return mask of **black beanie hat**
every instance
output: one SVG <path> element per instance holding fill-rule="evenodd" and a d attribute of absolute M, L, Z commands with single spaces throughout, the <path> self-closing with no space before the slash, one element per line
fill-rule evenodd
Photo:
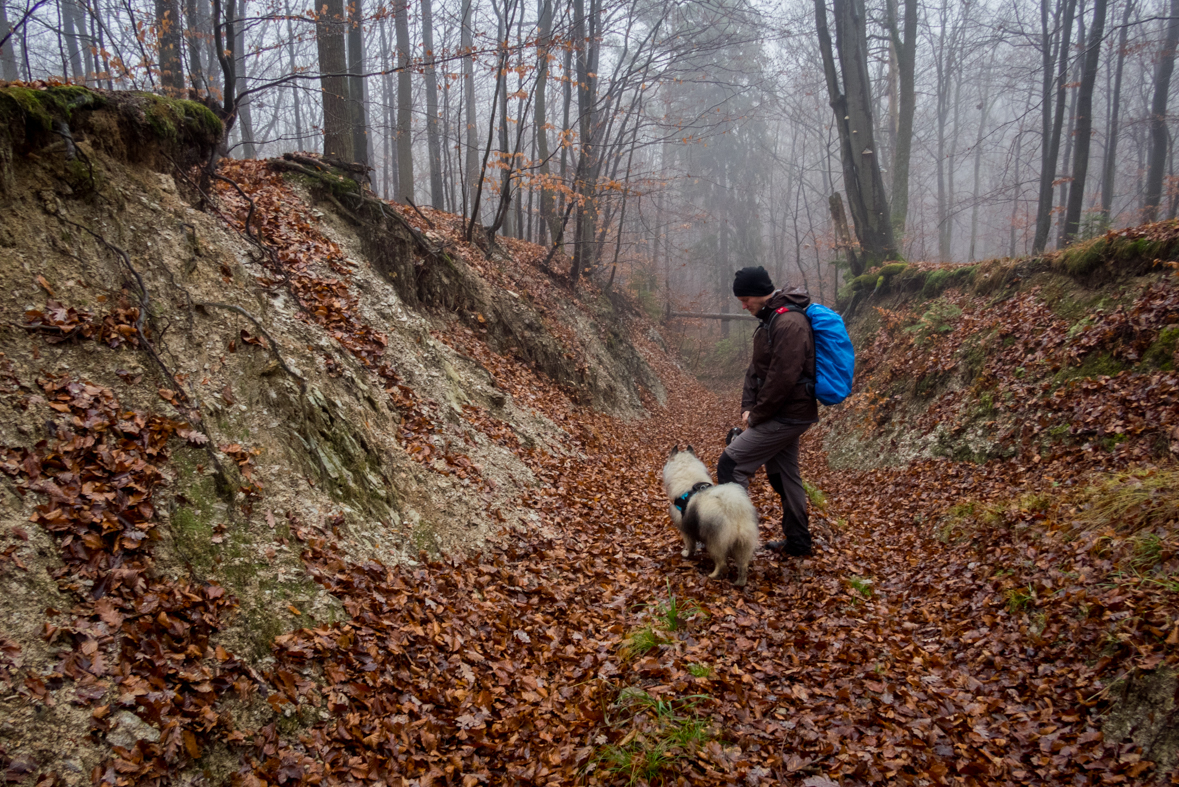
<path fill-rule="evenodd" d="M 738 297 L 771 295 L 775 290 L 768 274 L 762 266 L 755 267 L 745 267 L 736 272 L 733 284 L 733 294 Z"/>

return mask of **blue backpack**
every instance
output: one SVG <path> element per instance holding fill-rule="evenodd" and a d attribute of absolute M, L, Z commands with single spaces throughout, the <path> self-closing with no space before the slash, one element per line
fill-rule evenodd
<path fill-rule="evenodd" d="M 769 330 L 775 317 L 779 314 L 789 311 L 798 311 L 805 314 L 811 326 L 815 350 L 815 367 L 813 379 L 808 381 L 808 388 L 813 387 L 813 393 L 819 402 L 829 406 L 841 403 L 851 393 L 855 360 L 854 349 L 841 315 L 822 304 L 813 303 L 804 309 L 792 304 L 778 308 L 767 325 L 767 336 L 772 343 L 772 334 Z"/>

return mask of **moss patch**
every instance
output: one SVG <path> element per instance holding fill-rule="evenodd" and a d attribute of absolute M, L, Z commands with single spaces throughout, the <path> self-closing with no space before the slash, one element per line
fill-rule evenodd
<path fill-rule="evenodd" d="M 1127 369 L 1123 363 L 1108 353 L 1089 355 L 1083 361 L 1080 366 L 1062 368 L 1054 377 L 1054 383 L 1058 386 L 1070 380 L 1085 378 L 1095 378 L 1103 376 L 1113 377 Z"/>
<path fill-rule="evenodd" d="M 1179 348 L 1179 325 L 1169 325 L 1161 330 L 1158 337 L 1143 355 L 1142 360 L 1143 364 L 1163 371 L 1174 371 L 1175 357 Z"/>
<path fill-rule="evenodd" d="M 147 123 L 159 138 L 171 141 L 190 139 L 208 144 L 216 143 L 220 139 L 223 129 L 221 122 L 207 107 L 195 101 L 169 98 L 149 93 L 141 93 L 140 96 L 147 99 L 144 110 Z"/>

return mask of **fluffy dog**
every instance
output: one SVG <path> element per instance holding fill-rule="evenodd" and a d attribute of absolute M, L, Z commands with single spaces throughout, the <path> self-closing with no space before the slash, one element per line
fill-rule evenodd
<path fill-rule="evenodd" d="M 728 558 L 732 558 L 738 569 L 737 587 L 746 585 L 748 565 L 758 546 L 757 513 L 744 488 L 735 483 L 714 485 L 705 465 L 699 460 L 691 446 L 681 451 L 677 443 L 672 449 L 663 470 L 663 484 L 670 501 L 670 515 L 684 541 L 683 557 L 688 558 L 694 554 L 697 541 L 701 541 L 716 566 L 709 578 L 716 579 L 727 571 Z"/>

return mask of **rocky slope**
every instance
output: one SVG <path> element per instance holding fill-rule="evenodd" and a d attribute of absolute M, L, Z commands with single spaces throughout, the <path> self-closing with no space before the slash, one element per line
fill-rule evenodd
<path fill-rule="evenodd" d="M 480 552 L 504 533 L 544 531 L 533 502 L 539 482 L 528 456 L 575 457 L 582 449 L 580 427 L 538 405 L 538 374 L 576 405 L 631 419 L 667 395 L 643 354 L 659 355 L 658 336 L 625 302 L 588 287 L 575 294 L 539 262 L 546 251 L 507 240 L 481 248 L 463 242 L 454 216 L 405 216 L 315 162 L 228 163 L 211 179 L 200 169 L 220 134 L 220 123 L 202 105 L 150 96 L 13 85 L 0 89 L 0 292 L 4 416 L 0 421 L 4 477 L 0 534 L 5 697 L 0 700 L 0 744 L 15 768 L 56 773 L 69 783 L 87 780 L 110 748 L 149 738 L 150 752 L 128 755 L 151 761 L 183 727 L 181 707 L 152 706 L 146 728 L 129 700 L 113 701 L 109 679 L 144 655 L 117 654 L 137 613 L 149 608 L 210 617 L 177 660 L 154 675 L 167 683 L 200 666 L 206 647 L 232 654 L 246 674 L 267 668 L 275 638 L 285 631 L 347 618 L 339 600 L 310 578 L 302 559 L 296 523 L 332 524 L 334 554 L 353 561 L 416 566 L 423 557 Z M 62 655 L 70 639 L 91 657 L 81 668 Z"/>

